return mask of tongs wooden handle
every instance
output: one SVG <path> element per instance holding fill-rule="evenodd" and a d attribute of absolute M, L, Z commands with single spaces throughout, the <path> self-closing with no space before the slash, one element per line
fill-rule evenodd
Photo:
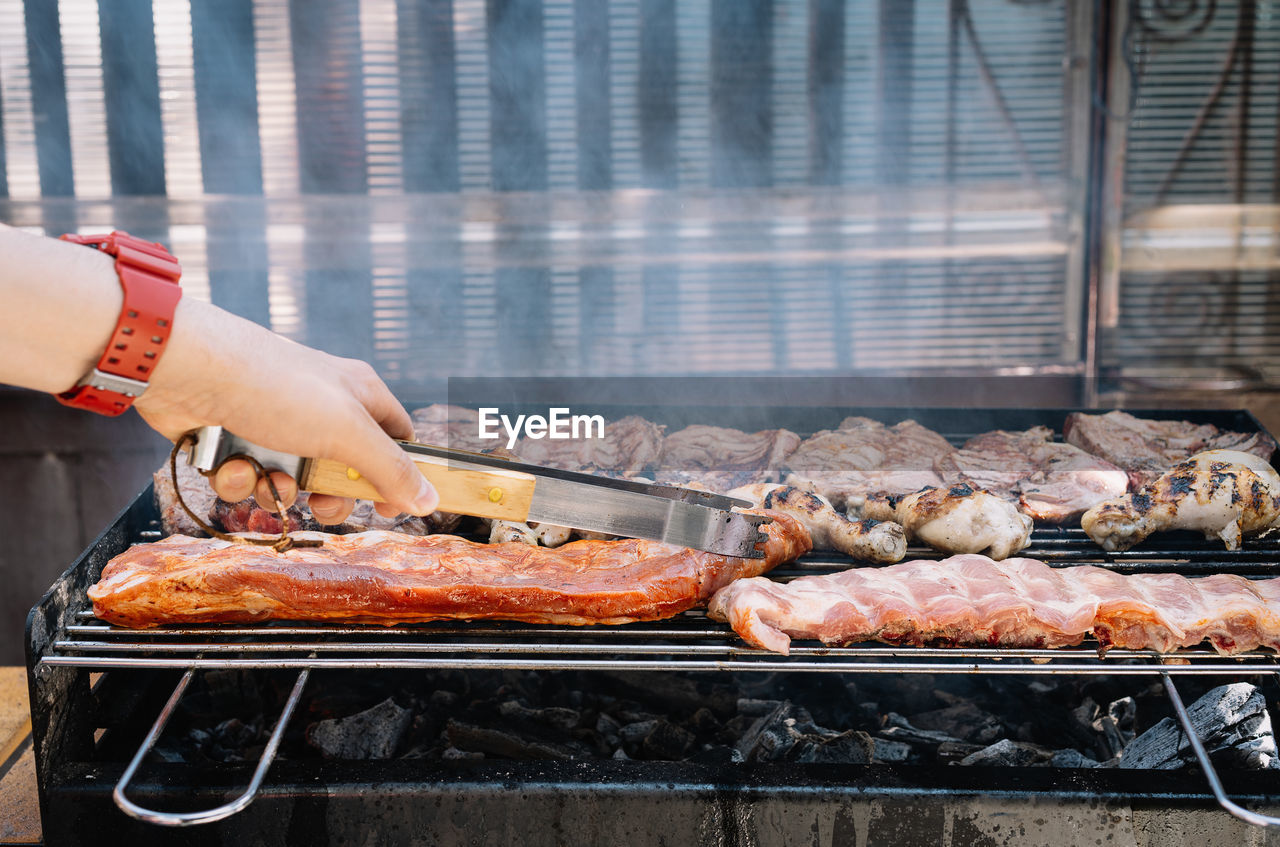
<path fill-rule="evenodd" d="M 534 476 L 520 472 L 453 467 L 448 460 L 425 456 L 413 456 L 416 466 L 439 494 L 441 511 L 487 518 L 517 521 L 527 521 L 536 481 Z M 340 462 L 326 459 L 311 459 L 304 464 L 299 482 L 300 489 L 317 493 L 377 501 L 383 499 L 372 485 L 354 469 Z"/>

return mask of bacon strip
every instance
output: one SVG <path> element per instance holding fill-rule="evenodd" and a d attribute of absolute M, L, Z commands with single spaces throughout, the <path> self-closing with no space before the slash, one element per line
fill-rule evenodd
<path fill-rule="evenodd" d="M 324 538 L 324 546 L 278 553 L 270 549 L 181 536 L 132 547 L 108 563 L 99 582 L 87 591 L 99 619 L 139 629 L 172 623 L 248 622 L 273 619 L 391 624 L 447 619 L 498 619 L 557 624 L 612 624 L 669 617 L 699 604 L 734 579 L 761 574 L 810 550 L 808 530 L 793 516 L 764 511 L 770 516 L 763 560 L 728 557 L 644 540 L 580 541 L 551 550 L 519 544 L 480 544 L 450 535 L 413 536 L 377 531 L 341 536 L 301 533 Z"/>
<path fill-rule="evenodd" d="M 814 638 L 832 646 L 873 639 L 889 643 L 1037 647 L 1074 646 L 1091 634 L 1103 645 L 1167 652 L 1208 641 L 1222 655 L 1248 651 L 1261 646 L 1280 651 L 1280 579 L 1251 580 L 1235 575 L 1216 575 L 1191 579 L 1174 574 L 1121 575 L 1099 567 L 1083 566 L 1056 569 L 1034 559 L 1014 558 L 999 562 L 971 553 L 937 561 L 913 561 L 887 567 L 853 569 L 831 575 L 801 577 L 784 585 L 764 578 L 742 579 L 719 591 L 710 602 L 709 616 L 729 623 L 741 637 L 756 646 L 786 655 L 792 638 Z"/>

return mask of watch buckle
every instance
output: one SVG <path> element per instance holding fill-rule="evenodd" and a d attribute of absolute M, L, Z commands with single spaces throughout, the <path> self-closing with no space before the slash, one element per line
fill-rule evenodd
<path fill-rule="evenodd" d="M 94 367 L 76 384 L 81 387 L 91 387 L 99 391 L 108 391 L 135 398 L 141 395 L 148 385 L 146 381 L 137 380 L 111 373 L 102 371 Z"/>

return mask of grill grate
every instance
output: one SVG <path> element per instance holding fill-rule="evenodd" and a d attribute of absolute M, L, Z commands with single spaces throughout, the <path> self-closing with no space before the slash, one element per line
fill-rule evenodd
<path fill-rule="evenodd" d="M 897 647 L 870 643 L 832 649 L 810 641 L 796 644 L 787 657 L 746 646 L 727 625 L 711 620 L 702 611 L 690 611 L 670 620 L 617 626 L 557 627 L 508 623 L 443 623 L 394 627 L 281 623 L 254 625 L 200 625 L 138 630 L 125 629 L 98 620 L 84 609 L 43 659 L 44 664 L 100 668 L 383 669 L 593 670 L 1058 674 L 1236 674 L 1280 670 L 1278 657 L 1266 651 L 1224 658 L 1206 647 L 1167 653 L 1113 649 L 1100 656 L 1100 645 L 1090 641 L 1078 648 L 1026 649 L 962 647 Z M 1124 553 L 1105 554 L 1077 528 L 1040 528 L 1024 555 L 1061 567 L 1097 563 L 1121 572 L 1176 571 L 1185 575 L 1231 572 L 1253 576 L 1276 574 L 1280 543 L 1263 539 L 1237 551 L 1224 551 L 1220 543 L 1178 537 Z M 778 581 L 845 570 L 851 563 L 840 557 L 811 554 L 770 573 Z M 907 558 L 939 558 L 938 552 L 912 547 Z"/>

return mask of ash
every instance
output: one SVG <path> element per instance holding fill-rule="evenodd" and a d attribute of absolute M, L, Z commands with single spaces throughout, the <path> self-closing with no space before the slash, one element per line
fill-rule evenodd
<path fill-rule="evenodd" d="M 1159 680 L 1128 677 L 963 677 L 946 675 L 724 674 L 439 671 L 423 673 L 316 672 L 285 737 L 281 758 L 379 759 L 414 758 L 440 761 L 630 759 L 707 763 L 773 762 L 1084 768 L 1094 767 L 1179 768 L 1195 761 Z M 156 750 L 167 761 L 252 761 L 259 755 L 291 685 L 291 677 L 211 670 L 184 699 L 174 728 Z M 1219 768 L 1280 768 L 1267 694 L 1247 681 L 1215 686 L 1194 679 L 1178 683 L 1201 736 Z"/>

